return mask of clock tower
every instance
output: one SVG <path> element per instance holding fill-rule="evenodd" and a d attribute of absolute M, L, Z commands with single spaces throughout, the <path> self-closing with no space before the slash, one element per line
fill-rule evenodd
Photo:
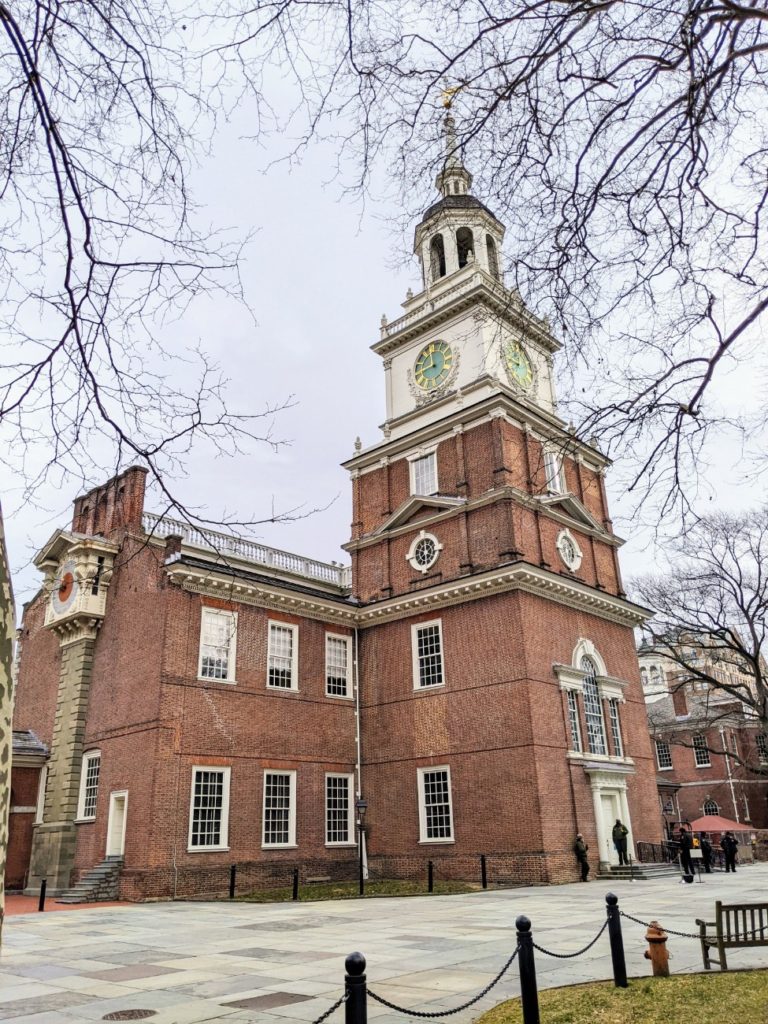
<path fill-rule="evenodd" d="M 353 596 L 359 601 L 362 740 L 371 855 L 377 855 L 377 810 L 389 822 L 408 808 L 418 772 L 420 844 L 414 848 L 387 833 L 388 856 L 433 856 L 432 842 L 454 844 L 454 851 L 491 852 L 510 857 L 522 881 L 570 878 L 573 838 L 582 831 L 607 863 L 614 857 L 609 835 L 614 819 L 657 818 L 655 783 L 632 630 L 648 616 L 623 593 L 617 554 L 621 542 L 613 532 L 604 487 L 607 457 L 568 428 L 557 414 L 552 370 L 559 344 L 548 327 L 503 280 L 501 255 L 505 226 L 471 190 L 472 178 L 458 154 L 451 112 L 445 118 L 446 158 L 436 181 L 439 197 L 416 226 L 414 248 L 421 266 L 421 291 L 407 294 L 400 317 L 383 323 L 373 350 L 383 361 L 387 407 L 382 440 L 346 461 L 353 487 L 352 560 Z M 437 793 L 451 826 L 430 825 L 430 794 Z M 530 853 L 523 872 L 522 850 Z"/>

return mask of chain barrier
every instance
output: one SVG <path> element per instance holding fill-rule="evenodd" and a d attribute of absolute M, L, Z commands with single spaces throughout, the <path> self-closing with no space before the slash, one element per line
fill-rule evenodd
<path fill-rule="evenodd" d="M 368 996 L 377 1002 L 399 1013 L 409 1016 L 421 1018 L 444 1018 L 460 1012 L 472 1006 L 487 994 L 502 978 L 514 961 L 520 950 L 519 944 L 518 946 L 499 972 L 485 988 L 477 995 L 462 1005 L 448 1010 L 431 1012 L 421 1011 L 405 1008 L 393 1003 L 378 995 L 368 988 L 367 992 Z"/>
<path fill-rule="evenodd" d="M 605 931 L 608 926 L 608 920 L 606 920 L 594 938 L 584 947 L 574 952 L 568 953 L 560 953 L 549 950 L 533 942 L 533 947 L 541 953 L 554 958 L 563 959 L 575 958 L 585 953 L 592 948 Z"/>
<path fill-rule="evenodd" d="M 323 1024 L 341 1005 L 347 1001 L 348 996 L 346 992 L 327 1010 L 310 1024 Z"/>
<path fill-rule="evenodd" d="M 663 929 L 666 933 L 680 937 L 692 938 L 699 940 L 701 936 L 699 932 L 691 933 L 676 930 L 663 926 Z M 621 916 L 630 920 L 642 926 L 647 928 L 651 926 L 650 923 L 637 918 L 620 910 L 619 912 Z"/>

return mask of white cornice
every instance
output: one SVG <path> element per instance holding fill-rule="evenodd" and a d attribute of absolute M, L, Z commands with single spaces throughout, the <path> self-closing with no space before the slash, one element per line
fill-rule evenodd
<path fill-rule="evenodd" d="M 317 597 L 282 589 L 279 585 L 236 580 L 213 567 L 207 570 L 178 561 L 167 565 L 166 570 L 171 580 L 189 591 L 256 606 L 278 609 L 301 616 L 354 627 L 367 628 L 431 610 L 436 610 L 503 593 L 522 591 L 562 604 L 633 629 L 646 621 L 650 614 L 646 609 L 620 598 L 599 592 L 576 581 L 565 580 L 552 573 L 525 563 L 519 563 L 398 597 L 361 606 L 346 606 Z"/>

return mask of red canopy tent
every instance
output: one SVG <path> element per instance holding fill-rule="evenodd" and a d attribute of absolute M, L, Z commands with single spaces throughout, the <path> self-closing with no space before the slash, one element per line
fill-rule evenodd
<path fill-rule="evenodd" d="M 695 832 L 723 833 L 726 831 L 752 832 L 752 826 L 741 824 L 718 815 L 705 815 L 691 822 L 689 827 Z"/>

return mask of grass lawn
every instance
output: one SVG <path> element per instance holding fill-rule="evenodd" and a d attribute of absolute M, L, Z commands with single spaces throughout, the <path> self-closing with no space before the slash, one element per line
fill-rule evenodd
<path fill-rule="evenodd" d="M 751 1024 L 768 1024 L 768 970 L 738 971 L 631 980 L 628 989 L 616 989 L 612 982 L 603 982 L 539 991 L 540 1016 L 542 1024 L 655 1024 L 672 1021 L 690 1024 L 720 1024 L 724 1022 L 747 1021 Z M 522 1024 L 522 1013 L 519 998 L 501 1004 L 481 1017 L 477 1024 Z"/>
<path fill-rule="evenodd" d="M 330 900 L 359 898 L 359 882 L 322 883 L 300 886 L 299 893 L 299 901 Z M 370 880 L 365 883 L 365 896 L 395 896 L 428 895 L 424 881 Z M 264 903 L 290 901 L 292 897 L 292 887 L 257 891 L 236 898 L 241 901 Z M 441 895 L 472 892 L 480 887 L 469 883 L 435 880 L 433 895 Z"/>

